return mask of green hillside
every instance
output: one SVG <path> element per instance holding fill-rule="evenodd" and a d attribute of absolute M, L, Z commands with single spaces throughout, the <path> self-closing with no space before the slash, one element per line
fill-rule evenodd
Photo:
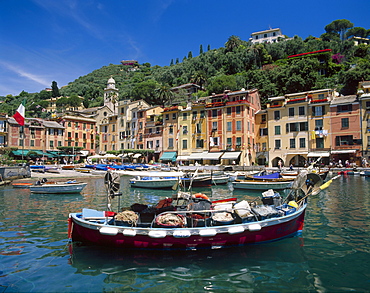
<path fill-rule="evenodd" d="M 160 105 L 181 101 L 181 97 L 172 95 L 169 89 L 175 86 L 192 82 L 196 83 L 205 89 L 196 95 L 203 96 L 213 93 L 221 93 L 226 89 L 233 90 L 258 88 L 262 98 L 262 104 L 266 103 L 268 97 L 277 96 L 297 92 L 326 88 L 336 88 L 342 95 L 355 94 L 358 82 L 364 80 L 370 80 L 370 46 L 362 44 L 357 46 L 347 38 L 354 36 L 369 37 L 370 30 L 355 27 L 346 20 L 339 20 L 333 22 L 325 27 L 326 33 L 318 38 L 311 36 L 304 40 L 298 36 L 275 43 L 269 44 L 252 44 L 235 36 L 229 37 L 224 47 L 205 51 L 200 48 L 199 56 L 193 57 L 192 51 L 181 60 L 171 61 L 169 66 L 152 66 L 148 63 L 139 64 L 136 71 L 130 71 L 129 66 L 112 64 L 105 66 L 75 80 L 59 90 L 60 94 L 64 96 L 83 96 L 85 108 L 100 105 L 103 101 L 103 90 L 111 76 L 115 79 L 120 99 L 144 99 L 151 104 Z M 24 97 L 28 97 L 27 106 L 28 114 L 40 117 L 50 115 L 41 111 L 45 99 L 51 96 L 51 92 L 42 91 L 38 93 L 32 94 L 22 92 L 19 97 L 8 96 L 4 98 L 5 102 L 0 107 L 0 112 L 6 113 Z M 321 51 L 314 54 L 301 55 L 293 58 L 288 56 L 316 51 Z"/>

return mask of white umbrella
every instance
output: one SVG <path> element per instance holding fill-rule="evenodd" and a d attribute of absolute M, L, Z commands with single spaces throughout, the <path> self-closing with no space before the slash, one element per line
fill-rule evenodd
<path fill-rule="evenodd" d="M 103 156 L 103 158 L 108 159 L 117 159 L 121 158 L 113 154 L 107 154 Z"/>

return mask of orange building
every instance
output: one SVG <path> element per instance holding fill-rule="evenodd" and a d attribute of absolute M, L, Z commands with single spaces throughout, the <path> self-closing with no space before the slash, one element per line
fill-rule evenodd
<path fill-rule="evenodd" d="M 332 159 L 336 164 L 340 159 L 343 165 L 347 160 L 351 163 L 356 163 L 359 167 L 361 164 L 362 149 L 361 134 L 361 127 L 360 104 L 356 95 L 352 95 L 348 96 L 343 96 L 335 97 L 331 102 L 330 106 L 331 128 L 332 146 L 331 151 Z"/>

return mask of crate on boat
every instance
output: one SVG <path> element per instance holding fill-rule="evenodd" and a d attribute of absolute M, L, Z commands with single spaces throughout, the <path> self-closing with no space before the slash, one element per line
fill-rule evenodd
<path fill-rule="evenodd" d="M 235 214 L 236 218 L 236 222 L 241 222 L 243 223 L 256 221 L 256 216 L 252 213 L 251 208 L 248 202 L 244 200 L 234 205 L 233 207 Z"/>
<path fill-rule="evenodd" d="M 294 213 L 296 210 L 296 208 L 285 203 L 286 204 L 284 204 L 275 208 L 278 210 L 284 212 L 284 215 L 288 215 Z"/>
<path fill-rule="evenodd" d="M 281 216 L 281 213 L 273 207 L 269 205 L 260 205 L 262 206 L 258 206 L 252 207 L 252 209 L 253 213 L 257 216 L 258 220 L 263 220 Z"/>
<path fill-rule="evenodd" d="M 264 205 L 270 205 L 279 206 L 281 205 L 281 201 L 282 199 L 279 193 L 274 191 L 271 189 L 268 190 L 262 193 L 262 201 Z"/>
<path fill-rule="evenodd" d="M 196 213 L 188 213 L 187 216 L 187 223 L 189 227 L 204 227 L 211 226 L 212 220 L 211 222 L 211 218 L 208 215 Z"/>

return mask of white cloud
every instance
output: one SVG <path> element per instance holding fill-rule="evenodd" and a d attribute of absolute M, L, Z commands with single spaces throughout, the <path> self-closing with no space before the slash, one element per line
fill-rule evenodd
<path fill-rule="evenodd" d="M 1 66 L 9 71 L 13 72 L 22 77 L 24 77 L 28 79 L 46 87 L 49 87 L 51 83 L 47 80 L 37 75 L 26 71 L 18 66 L 14 65 L 4 61 L 0 60 L 0 66 Z"/>

